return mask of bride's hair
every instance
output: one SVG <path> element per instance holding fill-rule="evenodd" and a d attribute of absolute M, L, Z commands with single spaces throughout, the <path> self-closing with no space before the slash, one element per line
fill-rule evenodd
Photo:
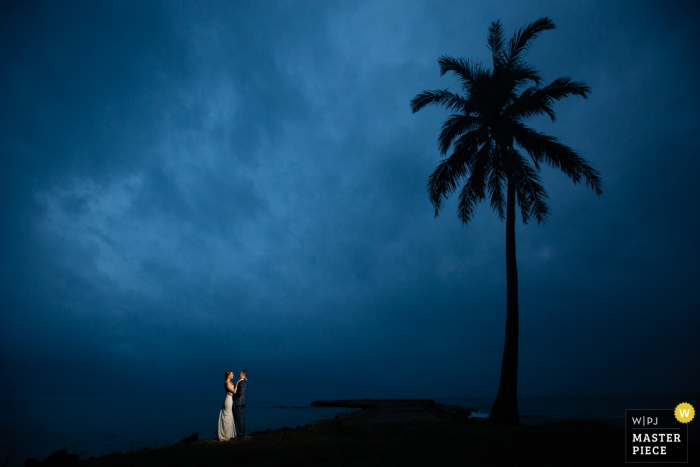
<path fill-rule="evenodd" d="M 224 379 L 225 381 L 228 380 L 229 374 L 230 374 L 234 373 L 230 370 L 227 370 L 225 373 L 225 379 Z"/>

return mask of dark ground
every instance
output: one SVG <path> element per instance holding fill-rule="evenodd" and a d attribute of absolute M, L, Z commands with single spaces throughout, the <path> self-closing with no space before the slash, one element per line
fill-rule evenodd
<path fill-rule="evenodd" d="M 145 449 L 134 453 L 116 454 L 81 461 L 78 465 L 94 467 L 121 466 L 331 466 L 447 466 L 451 465 L 490 466 L 603 466 L 624 465 L 624 431 L 607 423 L 591 421 L 566 421 L 534 426 L 505 427 L 490 425 L 486 419 L 469 419 L 470 411 L 456 406 L 446 406 L 424 400 L 383 403 L 345 416 L 294 429 L 286 428 L 260 433 L 235 441 L 202 440 L 159 449 Z M 690 460 L 700 459 L 699 445 L 690 444 Z"/>

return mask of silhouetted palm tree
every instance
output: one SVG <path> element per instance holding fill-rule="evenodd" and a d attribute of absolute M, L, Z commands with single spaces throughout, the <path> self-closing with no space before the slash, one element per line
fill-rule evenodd
<path fill-rule="evenodd" d="M 500 21 L 492 22 L 488 30 L 487 44 L 492 53 L 493 69 L 487 69 L 477 62 L 445 56 L 439 57 L 441 76 L 452 71 L 461 80 L 463 95 L 441 90 L 421 92 L 410 103 L 414 113 L 430 104 L 442 105 L 455 112 L 444 123 L 438 139 L 439 149 L 444 157 L 452 149 L 451 154 L 442 160 L 429 178 L 427 189 L 437 217 L 444 201 L 464 181 L 459 195 L 458 216 L 465 225 L 472 219 L 476 205 L 489 194 L 491 207 L 506 223 L 507 312 L 504 352 L 498 393 L 490 415 L 490 421 L 505 424 L 519 424 L 517 389 L 519 323 L 515 231 L 516 202 L 520 209 L 524 224 L 534 217 L 538 223 L 545 221 L 549 212 L 546 202 L 547 197 L 539 175 L 540 164 L 544 163 L 561 170 L 576 183 L 582 180 L 598 195 L 602 194 L 599 173 L 573 150 L 552 137 L 529 128 L 522 122 L 528 118 L 545 114 L 555 121 L 553 102 L 571 95 L 586 97 L 591 90 L 585 83 L 574 81 L 567 77 L 557 78 L 548 86 L 540 87 L 540 73 L 523 60 L 523 56 L 539 33 L 556 27 L 549 18 L 542 18 L 518 30 L 506 44 Z"/>

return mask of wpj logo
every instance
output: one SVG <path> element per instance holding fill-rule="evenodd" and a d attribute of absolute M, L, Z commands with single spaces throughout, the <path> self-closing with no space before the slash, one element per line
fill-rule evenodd
<path fill-rule="evenodd" d="M 688 463 L 688 422 L 682 423 L 673 409 L 627 409 L 626 414 L 626 463 Z M 690 417 L 689 411 L 684 417 Z"/>

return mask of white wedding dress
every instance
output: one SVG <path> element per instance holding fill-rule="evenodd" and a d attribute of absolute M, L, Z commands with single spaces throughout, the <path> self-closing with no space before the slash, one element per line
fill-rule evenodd
<path fill-rule="evenodd" d="M 232 408 L 233 404 L 232 393 L 228 392 L 220 411 L 218 423 L 217 436 L 220 441 L 227 441 L 236 436 Z"/>

